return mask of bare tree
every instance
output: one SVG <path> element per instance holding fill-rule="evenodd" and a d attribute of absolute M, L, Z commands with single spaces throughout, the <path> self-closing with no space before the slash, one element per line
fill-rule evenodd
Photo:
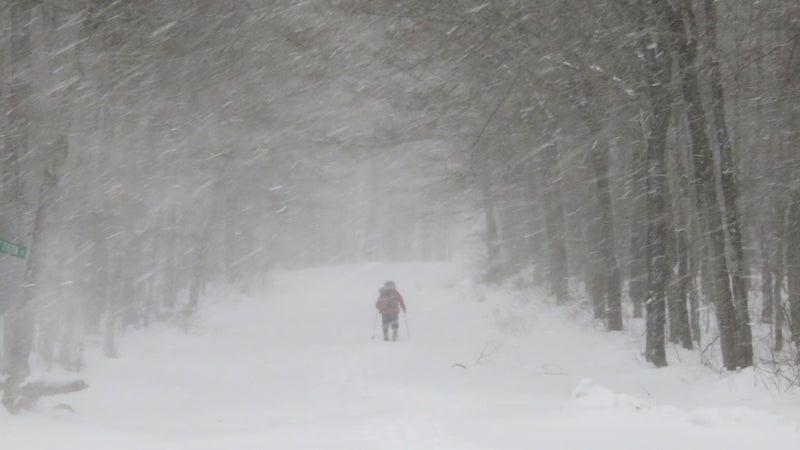
<path fill-rule="evenodd" d="M 568 282 L 569 276 L 567 261 L 566 236 L 567 231 L 564 212 L 561 187 L 561 172 L 559 166 L 559 153 L 556 133 L 548 135 L 549 141 L 538 149 L 538 156 L 539 176 L 544 184 L 541 193 L 544 211 L 547 240 L 547 247 L 549 283 L 553 293 L 559 303 L 565 303 L 569 298 Z"/>
<path fill-rule="evenodd" d="M 7 240 L 18 243 L 28 241 L 24 228 L 25 199 L 21 161 L 29 155 L 31 124 L 29 99 L 31 94 L 31 47 L 32 11 L 37 1 L 18 1 L 12 3 L 9 8 L 10 33 L 9 64 L 5 86 L 8 122 L 3 155 L 3 178 L 2 193 L 4 201 L 1 230 Z M 23 295 L 21 280 L 34 272 L 25 270 L 25 261 L 16 261 L 9 255 L 4 255 L 0 260 L 3 265 L 4 290 L 3 339 L 5 363 L 4 371 L 7 375 L 3 390 L 2 404 L 11 412 L 17 412 L 21 406 L 21 386 L 30 371 L 28 359 L 32 348 L 34 329 L 34 317 L 29 295 Z"/>
<path fill-rule="evenodd" d="M 677 57 L 680 74 L 683 98 L 687 106 L 686 112 L 692 146 L 692 157 L 694 165 L 694 184 L 697 191 L 698 211 L 703 232 L 708 240 L 711 269 L 715 291 L 714 303 L 716 308 L 724 365 L 729 370 L 734 370 L 747 361 L 739 359 L 738 331 L 734 304 L 729 282 L 729 273 L 726 260 L 722 210 L 717 195 L 713 159 L 707 132 L 707 124 L 699 82 L 697 66 L 697 43 L 687 29 L 682 15 L 692 12 L 685 8 L 675 9 L 670 3 L 655 1 L 653 5 L 659 17 L 668 28 L 671 38 L 670 45 Z"/>
<path fill-rule="evenodd" d="M 733 159 L 732 145 L 725 116 L 725 99 L 717 43 L 717 23 L 716 2 L 712 0 L 704 0 L 706 35 L 708 51 L 708 61 L 712 100 L 712 107 L 720 165 L 722 195 L 724 203 L 725 223 L 728 232 L 727 236 L 730 244 L 732 291 L 734 297 L 737 323 L 737 353 L 739 367 L 750 367 L 753 363 L 752 340 L 748 304 L 742 230 L 739 218 L 739 208 L 737 204 L 738 192 L 734 177 L 736 170 Z"/>
<path fill-rule="evenodd" d="M 654 27 L 656 31 L 652 37 L 641 38 L 640 45 L 646 58 L 647 88 L 650 103 L 647 140 L 647 192 L 646 196 L 647 214 L 646 246 L 647 252 L 647 296 L 645 301 L 647 325 L 646 354 L 647 359 L 658 367 L 666 366 L 665 335 L 666 293 L 670 270 L 667 257 L 668 224 L 667 219 L 669 209 L 666 159 L 667 133 L 669 127 L 671 112 L 671 94 L 668 88 L 671 79 L 672 59 L 666 50 L 666 40 L 653 20 L 642 16 L 642 24 Z"/>

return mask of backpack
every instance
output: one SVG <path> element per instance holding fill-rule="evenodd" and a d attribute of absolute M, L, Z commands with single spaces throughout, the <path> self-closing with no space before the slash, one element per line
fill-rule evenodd
<path fill-rule="evenodd" d="M 380 291 L 379 301 L 378 299 L 379 308 L 381 311 L 394 310 L 398 310 L 398 298 L 397 291 L 392 289 L 383 289 L 383 287 Z"/>

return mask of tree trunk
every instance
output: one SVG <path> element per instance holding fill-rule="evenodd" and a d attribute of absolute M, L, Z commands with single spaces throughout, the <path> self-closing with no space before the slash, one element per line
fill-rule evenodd
<path fill-rule="evenodd" d="M 684 152 L 673 151 L 667 156 L 668 166 L 669 191 L 667 195 L 670 201 L 671 214 L 668 215 L 670 222 L 668 253 L 670 257 L 671 276 L 668 294 L 668 300 L 670 343 L 680 343 L 685 349 L 691 349 L 693 345 L 688 305 L 692 287 L 690 271 L 691 248 L 690 243 L 690 220 L 686 211 L 689 207 L 685 199 L 689 198 L 690 194 L 687 184 L 686 161 L 684 161 Z M 677 120 L 673 127 L 676 138 L 676 146 L 680 130 Z"/>
<path fill-rule="evenodd" d="M 526 201 L 527 209 L 526 222 L 526 229 L 527 234 L 526 238 L 527 244 L 525 249 L 530 255 L 528 259 L 532 261 L 534 266 L 533 277 L 533 283 L 538 286 L 545 285 L 544 276 L 545 269 L 548 265 L 547 257 L 546 228 L 544 224 L 544 212 L 540 202 L 536 199 L 540 191 L 542 190 L 540 176 L 536 172 L 536 167 L 534 158 L 529 158 L 525 167 L 526 172 L 528 195 Z"/>
<path fill-rule="evenodd" d="M 202 278 L 203 276 L 201 267 L 202 263 L 202 255 L 199 251 L 192 255 L 190 279 L 189 292 L 189 297 L 186 309 L 187 313 L 192 314 L 197 311 L 199 304 L 199 299 L 202 287 Z"/>
<path fill-rule="evenodd" d="M 487 248 L 488 266 L 489 270 L 488 275 L 492 279 L 502 273 L 504 264 L 500 242 L 499 230 L 497 222 L 496 209 L 494 199 L 491 192 L 491 185 L 488 161 L 483 160 L 480 174 L 479 174 L 486 230 L 485 241 Z"/>
<path fill-rule="evenodd" d="M 762 228 L 760 242 L 760 248 L 762 257 L 761 278 L 762 305 L 761 318 L 761 323 L 769 324 L 773 322 L 774 314 L 774 310 L 773 283 L 772 279 L 773 269 L 771 265 L 772 256 L 769 241 L 765 234 L 765 230 Z"/>
<path fill-rule="evenodd" d="M 687 302 L 690 289 L 690 279 L 689 256 L 690 251 L 688 237 L 688 233 L 685 229 L 681 229 L 676 232 L 676 240 L 677 272 L 675 282 L 676 286 L 675 295 L 670 306 L 670 313 L 672 316 L 670 333 L 675 342 L 680 342 L 683 348 L 688 349 L 692 349 L 692 332 L 690 324 L 689 312 L 687 308 Z"/>
<path fill-rule="evenodd" d="M 774 213 L 777 226 L 776 237 L 776 244 L 774 248 L 773 267 L 773 274 L 772 295 L 774 307 L 774 351 L 779 352 L 783 350 L 784 339 L 783 334 L 783 327 L 785 315 L 784 307 L 782 297 L 782 292 L 786 271 L 786 228 L 787 224 L 786 203 L 780 200 L 775 202 L 775 209 Z"/>
<path fill-rule="evenodd" d="M 7 77 L 6 90 L 7 125 L 2 164 L 3 171 L 2 184 L 3 211 L 0 215 L 0 231 L 3 239 L 19 244 L 25 243 L 27 235 L 24 229 L 24 192 L 20 170 L 20 161 L 28 156 L 30 125 L 30 116 L 27 103 L 31 92 L 31 13 L 36 1 L 22 0 L 9 4 L 10 24 L 10 49 L 7 57 L 8 67 L 4 67 L 4 73 Z M 27 273 L 25 262 L 11 255 L 3 254 L 0 258 L 3 268 L 1 278 L 4 298 L 0 301 L 0 313 L 4 313 L 3 340 L 6 380 L 3 391 L 2 403 L 12 413 L 18 412 L 21 395 L 20 387 L 30 371 L 28 359 L 32 348 L 34 324 L 32 307 L 21 288 Z"/>
<path fill-rule="evenodd" d="M 772 287 L 773 291 L 772 295 L 774 303 L 774 346 L 773 348 L 775 352 L 782 352 L 784 343 L 783 328 L 785 311 L 784 310 L 782 298 L 782 291 L 785 273 L 783 264 L 776 264 Z"/>
<path fill-rule="evenodd" d="M 40 189 L 40 196 L 34 219 L 31 243 L 28 254 L 23 282 L 23 301 L 31 311 L 31 320 L 33 320 L 33 310 L 32 306 L 41 290 L 40 283 L 42 263 L 47 259 L 46 248 L 47 250 L 45 229 L 48 217 L 56 205 L 56 195 L 58 187 L 60 169 L 68 153 L 68 139 L 64 134 L 59 136 L 49 145 L 46 164 Z M 55 324 L 50 324 L 48 332 L 43 332 L 43 348 L 48 348 L 47 337 L 48 333 L 56 333 Z"/>
<path fill-rule="evenodd" d="M 642 306 L 647 292 L 646 274 L 646 260 L 645 241 L 647 224 L 646 215 L 646 178 L 647 172 L 645 143 L 642 135 L 639 131 L 636 136 L 641 139 L 636 139 L 632 145 L 631 196 L 630 196 L 632 204 L 629 275 L 629 295 L 633 308 L 633 318 L 643 318 L 643 310 Z M 637 122 L 637 129 L 645 125 Z"/>
<path fill-rule="evenodd" d="M 583 266 L 586 291 L 590 298 L 593 310 L 593 317 L 596 319 L 606 319 L 606 306 L 605 302 L 606 294 L 606 277 L 604 276 L 603 263 L 599 242 L 602 238 L 599 230 L 600 226 L 598 217 L 599 215 L 597 201 L 590 201 L 586 207 L 588 211 L 586 212 L 587 220 L 584 229 L 584 236 L 586 256 Z"/>
<path fill-rule="evenodd" d="M 696 251 L 690 251 L 688 256 L 689 274 L 689 297 L 690 319 L 690 325 L 694 342 L 700 347 L 702 340 L 702 335 L 700 317 L 700 310 L 698 290 L 696 282 L 699 274 Z"/>
<path fill-rule="evenodd" d="M 167 221 L 163 237 L 165 249 L 165 257 L 163 274 L 164 278 L 162 305 L 168 310 L 172 310 L 177 300 L 178 285 L 177 262 L 176 250 L 178 237 L 177 220 L 177 212 L 175 208 L 171 208 L 168 213 Z M 227 219 L 223 219 L 225 224 L 229 223 Z M 226 258 L 226 269 L 228 267 Z"/>
<path fill-rule="evenodd" d="M 724 203 L 725 218 L 730 246 L 731 272 L 737 324 L 737 349 L 738 363 L 740 367 L 750 367 L 753 362 L 752 340 L 748 305 L 743 240 L 737 202 L 738 194 L 735 179 L 735 166 L 733 160 L 732 147 L 725 116 L 724 93 L 716 39 L 716 0 L 704 0 L 706 32 L 709 54 L 709 66 L 712 100 L 712 109 L 715 127 L 720 165 L 722 194 Z"/>
<path fill-rule="evenodd" d="M 598 219 L 597 228 L 599 241 L 597 243 L 605 279 L 605 316 L 608 330 L 619 331 L 623 329 L 621 298 L 621 284 L 619 267 L 615 252 L 614 222 L 609 179 L 609 154 L 608 143 L 601 139 L 594 142 L 591 152 L 591 160 L 594 171 L 597 194 Z"/>
<path fill-rule="evenodd" d="M 566 243 L 566 222 L 561 197 L 561 178 L 558 157 L 558 149 L 554 141 L 541 147 L 538 152 L 539 165 L 541 172 L 540 179 L 544 182 L 541 190 L 545 213 L 545 224 L 547 235 L 547 251 L 549 263 L 549 283 L 558 303 L 565 303 L 568 299 L 568 273 Z"/>
<path fill-rule="evenodd" d="M 786 245 L 786 270 L 788 290 L 789 294 L 788 298 L 789 304 L 789 327 L 791 334 L 791 339 L 797 349 L 800 350 L 800 234 L 794 232 L 790 232 L 785 235 Z M 789 206 L 787 230 L 796 230 L 800 229 L 800 189 L 795 189 L 792 193 Z"/>
<path fill-rule="evenodd" d="M 671 96 L 667 87 L 671 78 L 671 59 L 668 53 L 663 51 L 663 41 L 659 37 L 653 45 L 647 42 L 641 42 L 646 59 L 649 86 L 648 91 L 651 111 L 649 119 L 649 130 L 647 142 L 647 227 L 646 238 L 647 260 L 647 298 L 646 305 L 647 319 L 646 342 L 646 359 L 659 368 L 667 365 L 665 346 L 665 299 L 669 270 L 666 253 L 667 229 L 668 187 L 665 155 L 671 111 Z"/>

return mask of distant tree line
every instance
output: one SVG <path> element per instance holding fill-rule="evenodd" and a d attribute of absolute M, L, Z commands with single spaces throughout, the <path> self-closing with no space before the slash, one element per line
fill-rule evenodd
<path fill-rule="evenodd" d="M 667 365 L 666 346 L 669 341 L 690 349 L 699 344 L 719 350 L 722 365 L 729 370 L 750 367 L 758 356 L 767 364 L 782 359 L 786 329 L 796 354 L 800 339 L 800 304 L 797 237 L 800 157 L 798 152 L 800 93 L 800 4 L 782 0 L 761 2 L 697 0 L 517 1 L 490 2 L 354 2 L 357 12 L 376 15 L 389 7 L 399 42 L 416 41 L 436 57 L 423 58 L 415 70 L 438 70 L 443 61 L 450 65 L 454 79 L 472 86 L 474 141 L 463 146 L 474 154 L 472 170 L 485 215 L 489 275 L 501 278 L 533 264 L 561 303 L 578 300 L 584 288 L 596 318 L 604 320 L 609 331 L 623 329 L 627 310 L 633 318 L 646 317 L 646 359 L 657 366 Z M 772 345 L 754 356 L 753 328 Z M 707 311 L 713 311 L 716 325 L 703 324 Z"/>
<path fill-rule="evenodd" d="M 84 347 L 96 343 L 108 357 L 118 356 L 117 338 L 124 329 L 193 314 L 209 282 L 247 287 L 249 277 L 273 268 L 386 259 L 444 259 L 451 250 L 448 227 L 466 217 L 467 195 L 451 196 L 459 162 L 449 159 L 450 144 L 434 135 L 398 135 L 396 127 L 411 128 L 423 115 L 403 116 L 410 100 L 402 97 L 412 79 L 391 79 L 396 69 L 387 64 L 371 67 L 370 39 L 345 11 L 301 2 L 256 2 L 65 0 L 14 0 L 0 3 L 0 137 L 3 205 L 0 209 L 0 240 L 27 247 L 26 258 L 0 253 L 0 313 L 2 320 L 1 384 L 4 404 L 11 412 L 30 404 L 31 393 L 61 391 L 26 383 L 29 373 L 55 366 L 79 371 Z"/>

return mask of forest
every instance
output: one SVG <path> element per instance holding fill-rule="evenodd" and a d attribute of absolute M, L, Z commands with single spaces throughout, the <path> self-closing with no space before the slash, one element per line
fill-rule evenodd
<path fill-rule="evenodd" d="M 57 366 L 80 373 L 85 346 L 98 341 L 109 359 L 118 356 L 118 340 L 129 330 L 196 313 L 209 285 L 225 283 L 248 289 L 248 279 L 269 270 L 373 261 L 440 261 L 467 253 L 482 264 L 484 283 L 498 283 L 527 272 L 564 307 L 585 307 L 611 332 L 622 330 L 632 319 L 645 319 L 645 358 L 656 367 L 667 366 L 670 345 L 695 350 L 714 370 L 731 371 L 756 366 L 800 383 L 800 4 L 795 0 L 441 0 L 238 0 L 0 0 L 0 267 L 3 405 L 14 413 L 50 388 L 29 383 L 32 367 Z"/>

